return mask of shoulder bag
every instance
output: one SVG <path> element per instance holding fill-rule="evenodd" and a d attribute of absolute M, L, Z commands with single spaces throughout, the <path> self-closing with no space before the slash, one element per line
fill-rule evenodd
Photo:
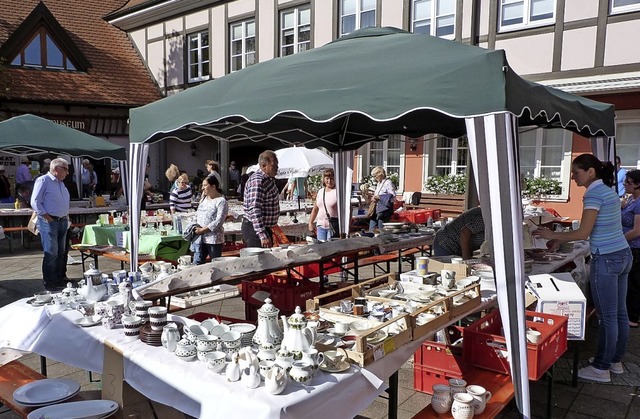
<path fill-rule="evenodd" d="M 329 214 L 326 204 L 326 189 L 323 188 L 323 203 L 325 211 L 326 214 L 329 219 L 329 224 L 331 235 L 332 237 L 336 237 L 339 238 L 340 236 L 339 220 L 338 217 L 330 217 Z"/>
<path fill-rule="evenodd" d="M 30 220 L 29 220 L 27 228 L 32 234 L 36 235 L 40 234 L 37 226 L 38 220 L 38 216 L 36 212 L 37 211 L 33 211 Z"/>

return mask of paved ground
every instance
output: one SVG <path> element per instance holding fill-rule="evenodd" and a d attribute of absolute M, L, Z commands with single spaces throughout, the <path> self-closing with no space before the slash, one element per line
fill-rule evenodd
<path fill-rule="evenodd" d="M 640 329 L 632 329 L 628 350 L 623 362 L 627 372 L 618 376 L 612 374 L 613 380 L 612 384 L 597 384 L 579 381 L 577 388 L 571 386 L 571 353 L 567 353 L 556 365 L 553 379 L 552 418 L 640 418 Z M 40 272 L 42 256 L 40 250 L 20 250 L 9 253 L 7 244 L 0 240 L 0 307 L 43 289 Z M 410 418 L 430 402 L 430 396 L 413 390 L 413 367 L 411 359 L 399 370 L 399 419 Z M 185 310 L 179 314 L 188 315 L 195 311 L 204 311 L 244 319 L 244 306 L 240 297 Z M 88 373 L 58 362 L 47 360 L 49 377 L 66 377 L 75 379 L 82 383 L 84 389 L 99 389 L 100 382 L 90 382 Z M 531 401 L 533 417 L 541 418 L 546 416 L 546 379 L 531 383 Z M 589 324 L 586 341 L 581 345 L 580 360 L 581 366 L 586 365 L 587 359 L 593 355 L 597 326 L 595 320 Z M 357 417 L 376 419 L 387 417 L 387 401 L 383 398 L 378 398 Z M 110 272 L 119 268 L 119 263 L 102 258 L 100 262 L 103 272 Z M 69 265 L 68 277 L 79 279 L 82 275 L 82 265 Z M 21 359 L 34 369 L 39 370 L 39 357 L 32 354 Z M 507 418 L 520 417 L 513 402 L 502 417 Z M 17 417 L 0 406 L 0 419 L 11 419 Z M 75 252 L 71 255 L 79 260 L 79 255 Z"/>

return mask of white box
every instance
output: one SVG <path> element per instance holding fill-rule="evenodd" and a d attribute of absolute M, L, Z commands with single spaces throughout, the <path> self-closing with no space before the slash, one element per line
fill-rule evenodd
<path fill-rule="evenodd" d="M 560 315 L 564 315 L 568 317 L 568 333 L 567 335 L 569 340 L 584 340 L 586 323 L 586 316 L 587 306 L 586 299 L 579 287 L 575 282 L 570 273 L 555 273 L 551 274 L 530 275 L 527 286 L 538 299 L 536 311 L 551 314 Z"/>

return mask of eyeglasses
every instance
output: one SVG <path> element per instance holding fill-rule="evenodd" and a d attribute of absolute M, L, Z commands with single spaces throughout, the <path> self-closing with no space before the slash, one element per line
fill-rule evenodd
<path fill-rule="evenodd" d="M 62 166 L 57 167 L 61 169 L 62 169 L 67 172 L 69 171 L 68 167 Z"/>

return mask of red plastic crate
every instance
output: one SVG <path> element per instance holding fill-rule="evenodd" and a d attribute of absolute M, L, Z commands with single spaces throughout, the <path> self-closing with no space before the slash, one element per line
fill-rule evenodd
<path fill-rule="evenodd" d="M 414 354 L 414 366 L 431 369 L 444 372 L 450 375 L 462 375 L 469 369 L 463 358 L 463 352 L 462 347 L 452 347 L 444 343 L 426 340 Z M 462 337 L 463 327 L 451 326 L 445 329 L 448 336 L 449 342 L 454 342 Z"/>
<path fill-rule="evenodd" d="M 434 209 L 420 209 L 418 210 L 411 210 L 403 211 L 398 213 L 398 219 L 402 222 L 408 222 L 416 224 L 426 224 L 431 216 L 433 221 L 439 220 L 441 214 L 440 210 Z"/>
<path fill-rule="evenodd" d="M 501 373 L 510 374 L 510 367 L 506 355 L 506 341 L 501 332 L 502 323 L 499 311 L 496 310 L 465 328 L 463 332 L 464 340 L 463 350 L 465 362 L 471 365 Z M 541 331 L 540 341 L 536 344 L 527 343 L 527 355 L 529 375 L 529 379 L 538 380 L 556 361 L 567 349 L 567 317 L 531 311 L 526 311 L 526 327 Z"/>
<path fill-rule="evenodd" d="M 440 384 L 448 385 L 448 380 L 452 378 L 463 379 L 462 375 L 452 374 L 449 372 L 440 371 L 435 369 L 414 365 L 414 390 L 429 394 L 433 394 L 433 385 Z"/>
<path fill-rule="evenodd" d="M 319 284 L 305 280 L 290 279 L 285 276 L 269 275 L 262 280 L 242 282 L 242 298 L 245 303 L 245 318 L 249 321 L 257 321 L 257 311 L 264 303 L 252 297 L 253 294 L 258 291 L 265 291 L 269 293 L 272 304 L 280 310 L 280 314 L 288 315 L 293 313 L 296 306 L 300 306 L 303 311 L 306 306 L 306 300 L 314 297 L 319 294 Z"/>

